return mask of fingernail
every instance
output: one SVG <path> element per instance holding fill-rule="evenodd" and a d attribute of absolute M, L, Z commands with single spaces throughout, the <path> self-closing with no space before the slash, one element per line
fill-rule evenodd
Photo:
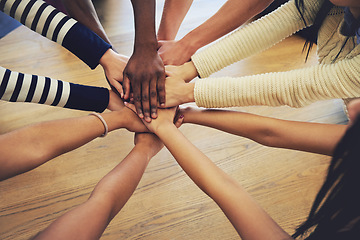
<path fill-rule="evenodd" d="M 179 119 L 180 117 L 180 119 L 184 118 L 184 117 L 183 113 L 182 115 L 180 115 Z"/>
<path fill-rule="evenodd" d="M 160 107 L 161 105 L 161 107 L 165 107 L 165 103 L 161 103 Z"/>

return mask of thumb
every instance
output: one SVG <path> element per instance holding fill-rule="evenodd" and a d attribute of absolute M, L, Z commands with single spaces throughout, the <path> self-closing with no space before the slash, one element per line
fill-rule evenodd
<path fill-rule="evenodd" d="M 129 99 L 130 95 L 130 81 L 126 74 L 124 74 L 123 78 L 123 82 L 122 86 L 124 95 L 124 99 Z"/>

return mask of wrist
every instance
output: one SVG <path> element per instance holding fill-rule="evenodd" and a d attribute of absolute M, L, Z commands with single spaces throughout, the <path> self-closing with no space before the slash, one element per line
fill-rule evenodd
<path fill-rule="evenodd" d="M 164 139 L 164 137 L 172 136 L 173 135 L 169 133 L 174 129 L 178 129 L 177 128 L 173 123 L 174 122 L 164 122 L 164 123 L 157 125 L 158 126 L 154 129 L 154 133 L 162 140 Z M 164 140 L 163 142 L 165 142 Z"/>
<path fill-rule="evenodd" d="M 137 154 L 141 154 L 142 158 L 149 160 L 156 154 L 153 154 L 153 151 L 152 146 L 144 142 L 140 142 L 136 144 L 135 143 L 134 150 L 135 150 L 139 153 Z"/>
<path fill-rule="evenodd" d="M 180 115 L 181 114 L 184 116 L 183 123 L 196 123 L 197 116 L 199 116 L 199 113 L 203 110 L 192 108 L 194 107 L 186 107 L 180 111 Z M 200 113 L 200 117 L 204 117 L 201 115 Z"/>
<path fill-rule="evenodd" d="M 123 109 L 103 114 L 103 116 L 105 120 L 108 124 L 109 130 L 109 132 L 117 129 L 124 128 L 127 126 L 127 118 L 123 116 L 126 116 L 124 112 L 124 107 Z"/>
<path fill-rule="evenodd" d="M 149 41 L 143 40 L 135 41 L 134 48 L 134 54 L 137 51 L 147 51 L 151 50 L 152 51 L 157 52 L 158 44 L 157 40 L 155 39 L 153 40 L 147 40 Z"/>
<path fill-rule="evenodd" d="M 193 62 L 191 61 L 189 61 L 180 66 L 182 68 L 181 72 L 185 73 L 183 75 L 184 80 L 188 83 L 189 82 L 193 79 L 199 75 L 195 66 Z"/>
<path fill-rule="evenodd" d="M 110 48 L 103 54 L 104 55 L 100 58 L 99 63 L 103 68 L 108 68 L 111 63 L 112 63 L 112 59 L 115 57 L 116 53 Z"/>
<path fill-rule="evenodd" d="M 194 94 L 195 83 L 186 83 L 184 86 L 184 103 L 188 103 L 193 102 L 195 101 Z"/>
<path fill-rule="evenodd" d="M 201 39 L 201 37 L 200 39 L 194 30 L 192 31 L 191 31 L 187 34 L 181 39 L 178 41 L 180 42 L 186 46 L 192 53 L 194 53 L 203 46 Z"/>

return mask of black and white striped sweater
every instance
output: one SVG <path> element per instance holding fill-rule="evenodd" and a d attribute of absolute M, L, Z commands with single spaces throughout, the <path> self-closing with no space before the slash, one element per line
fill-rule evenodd
<path fill-rule="evenodd" d="M 26 26 L 51 40 L 56 42 L 66 48 L 84 62 L 92 69 L 96 68 L 100 59 L 103 55 L 111 46 L 90 30 L 75 20 L 69 17 L 43 1 L 39 0 L 0 0 L 0 10 L 19 21 Z M 109 91 L 105 88 L 87 86 L 70 83 L 45 77 L 15 72 L 4 68 L 0 67 L 0 100 L 19 102 L 31 102 L 75 109 L 101 112 L 105 110 L 108 104 L 109 96 Z"/>

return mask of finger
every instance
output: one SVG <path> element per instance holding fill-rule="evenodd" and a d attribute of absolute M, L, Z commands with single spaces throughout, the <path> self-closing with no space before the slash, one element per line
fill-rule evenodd
<path fill-rule="evenodd" d="M 177 119 L 174 124 L 175 124 L 175 125 L 178 129 L 183 123 L 184 119 L 184 115 L 181 114 Z"/>
<path fill-rule="evenodd" d="M 160 105 L 161 107 L 165 107 L 166 94 L 165 89 L 165 72 L 162 72 L 158 78 L 157 83 L 157 92 L 159 100 Z"/>
<path fill-rule="evenodd" d="M 114 82 L 110 85 L 112 90 L 115 92 L 122 98 L 124 97 L 123 88 L 121 84 L 117 81 L 112 81 Z"/>
<path fill-rule="evenodd" d="M 157 83 L 156 79 L 153 79 L 150 83 L 149 90 L 150 88 L 150 104 L 151 118 L 155 119 L 156 117 L 157 119 L 157 106 L 158 102 L 157 91 Z"/>
<path fill-rule="evenodd" d="M 163 40 L 158 40 L 158 44 L 157 49 L 158 51 L 162 46 L 164 42 Z"/>
<path fill-rule="evenodd" d="M 141 89 L 139 85 L 140 84 L 136 84 L 136 86 L 133 86 L 134 106 L 135 104 L 136 111 L 139 117 L 142 118 L 144 117 L 142 109 L 141 98 Z"/>
<path fill-rule="evenodd" d="M 175 123 L 177 121 L 181 114 L 180 113 L 180 108 L 181 107 L 177 106 L 175 111 L 173 123 Z"/>
<path fill-rule="evenodd" d="M 149 89 L 149 82 L 150 81 L 146 80 L 142 82 L 141 97 L 142 110 L 143 112 L 144 118 L 146 122 L 151 122 L 150 111 L 150 106 Z"/>
<path fill-rule="evenodd" d="M 125 73 L 123 76 L 123 82 L 122 86 L 124 95 L 124 99 L 128 99 L 130 95 L 130 81 L 127 75 Z"/>
<path fill-rule="evenodd" d="M 124 105 L 130 109 L 135 113 L 136 113 L 136 109 L 134 105 L 135 104 L 127 103 L 129 102 L 124 102 Z"/>

